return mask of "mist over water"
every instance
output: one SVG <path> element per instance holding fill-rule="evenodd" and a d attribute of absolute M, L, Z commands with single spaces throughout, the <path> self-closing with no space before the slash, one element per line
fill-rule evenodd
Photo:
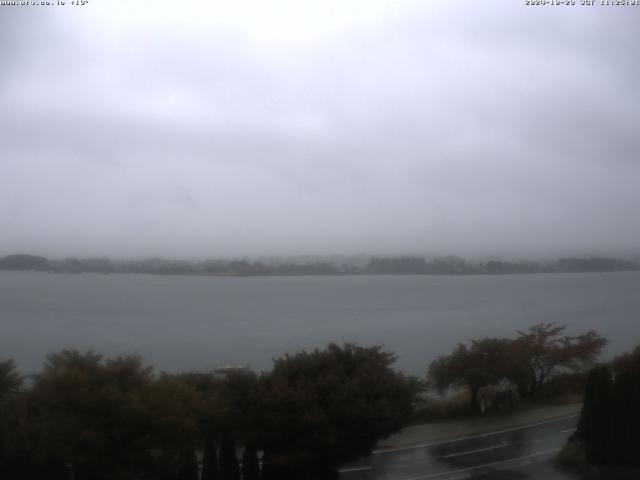
<path fill-rule="evenodd" d="M 272 359 L 288 352 L 325 346 L 328 342 L 354 341 L 365 345 L 380 344 L 399 355 L 396 366 L 410 374 L 423 375 L 431 359 L 449 352 L 457 342 L 485 336 L 509 336 L 537 322 L 557 322 L 567 325 L 569 335 L 595 329 L 611 341 L 604 354 L 604 359 L 640 344 L 637 313 L 640 309 L 640 272 L 585 274 L 552 274 L 484 276 L 391 276 L 235 278 L 81 274 L 75 275 L 0 271 L 0 350 L 5 357 L 13 357 L 23 373 L 39 371 L 46 354 L 65 348 L 91 349 L 107 355 L 137 353 L 158 369 L 172 372 L 244 363 L 257 370 L 270 369 Z"/>
<path fill-rule="evenodd" d="M 496 256 L 500 258 L 640 255 L 637 207 L 640 203 L 638 53 L 640 8 L 632 7 L 527 7 L 524 2 L 341 0 L 153 1 L 95 0 L 82 7 L 2 7 L 0 22 L 0 51 L 0 180 L 0 255 L 30 253 L 53 257 L 145 258 L 151 256 L 193 259 L 263 255 L 336 254 Z"/>

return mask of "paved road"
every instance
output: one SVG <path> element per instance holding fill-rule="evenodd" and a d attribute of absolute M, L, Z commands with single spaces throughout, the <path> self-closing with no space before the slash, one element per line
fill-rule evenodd
<path fill-rule="evenodd" d="M 464 478 L 483 479 L 564 479 L 576 477 L 556 469 L 551 460 L 566 441 L 569 435 L 574 431 L 578 418 L 577 413 L 559 418 L 542 421 L 523 426 L 509 428 L 450 440 L 425 443 L 417 445 L 377 450 L 368 458 L 359 463 L 345 467 L 341 472 L 341 480 L 459 480 Z"/>

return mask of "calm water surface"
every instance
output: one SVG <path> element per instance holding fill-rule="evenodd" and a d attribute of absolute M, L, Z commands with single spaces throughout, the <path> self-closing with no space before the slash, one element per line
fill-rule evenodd
<path fill-rule="evenodd" d="M 609 357 L 640 343 L 640 272 L 596 274 L 554 274 L 487 276 L 390 276 L 233 278 L 95 274 L 63 275 L 29 272 L 0 272 L 0 359 L 13 357 L 23 372 L 38 371 L 47 354 L 65 348 L 91 349 L 104 354 L 138 353 L 160 370 L 205 369 L 227 364 L 247 364 L 258 370 L 270 368 L 271 359 L 284 353 L 323 346 L 332 341 L 355 341 L 362 344 L 381 344 L 400 355 L 396 366 L 410 373 L 422 375 L 433 357 L 449 352 L 457 342 L 476 337 L 509 335 L 534 323 L 556 321 L 567 325 L 572 334 L 594 328 L 612 341 L 606 353 Z"/>

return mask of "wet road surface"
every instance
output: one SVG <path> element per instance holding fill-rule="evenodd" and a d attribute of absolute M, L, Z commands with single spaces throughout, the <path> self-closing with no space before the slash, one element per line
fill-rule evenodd
<path fill-rule="evenodd" d="M 520 427 L 511 428 L 445 441 L 435 442 L 406 447 L 376 450 L 371 456 L 356 464 L 343 467 L 340 477 L 343 480 L 458 480 L 467 478 L 480 479 L 567 479 L 579 477 L 557 469 L 551 460 L 565 444 L 568 438 L 575 429 L 579 415 L 570 415 L 558 419 L 548 420 Z"/>

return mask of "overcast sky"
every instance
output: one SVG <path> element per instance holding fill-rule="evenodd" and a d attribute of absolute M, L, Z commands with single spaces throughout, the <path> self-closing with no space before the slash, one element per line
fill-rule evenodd
<path fill-rule="evenodd" d="M 0 254 L 28 252 L 50 255 L 203 258 L 270 254 L 399 253 L 519 256 L 578 254 L 638 254 L 640 250 L 640 7 L 525 7 L 523 1 L 302 0 L 148 1 L 91 0 L 86 6 L 0 6 Z"/>

